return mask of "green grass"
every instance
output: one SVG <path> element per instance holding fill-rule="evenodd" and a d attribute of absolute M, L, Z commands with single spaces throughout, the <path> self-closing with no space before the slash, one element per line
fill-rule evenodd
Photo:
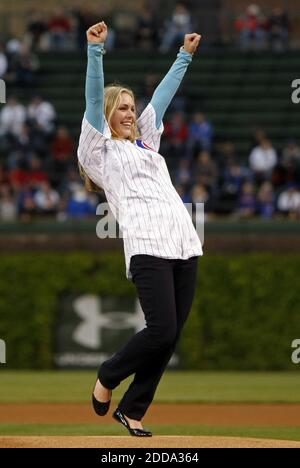
<path fill-rule="evenodd" d="M 166 425 L 146 425 L 147 429 L 151 430 L 156 435 L 206 436 L 223 436 L 242 437 L 263 438 L 289 440 L 300 441 L 300 428 L 278 427 L 223 427 L 192 425 L 188 426 L 184 425 L 178 427 Z M 0 436 L 8 435 L 13 436 L 25 436 L 29 435 L 34 436 L 124 436 L 128 435 L 127 431 L 117 424 L 97 425 L 66 425 L 62 424 L 58 425 L 36 424 L 0 424 Z"/>
<path fill-rule="evenodd" d="M 169 371 L 164 374 L 155 396 L 155 402 L 214 403 L 241 403 L 245 402 L 262 403 L 300 403 L 300 373 L 266 372 L 262 373 L 252 372 L 175 372 Z M 90 395 L 96 379 L 96 372 L 84 371 L 63 371 L 43 372 L 5 371 L 0 369 L 0 403 L 18 402 L 23 403 L 46 402 L 77 403 L 90 402 Z M 123 382 L 113 393 L 113 400 L 118 401 L 126 390 L 132 378 Z"/>

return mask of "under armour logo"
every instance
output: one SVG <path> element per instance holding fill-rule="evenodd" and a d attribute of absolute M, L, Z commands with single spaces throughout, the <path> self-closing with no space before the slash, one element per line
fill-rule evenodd
<path fill-rule="evenodd" d="M 121 329 L 134 328 L 136 333 L 143 329 L 145 326 L 145 318 L 138 299 L 135 301 L 135 313 L 128 313 L 119 311 L 115 311 L 104 313 L 102 311 L 102 305 L 101 298 L 94 295 L 84 295 L 74 301 L 74 309 L 76 314 L 82 319 L 82 323 L 76 328 L 71 338 L 78 344 L 91 349 L 99 349 L 102 344 L 101 329 L 105 327 L 111 329 Z"/>

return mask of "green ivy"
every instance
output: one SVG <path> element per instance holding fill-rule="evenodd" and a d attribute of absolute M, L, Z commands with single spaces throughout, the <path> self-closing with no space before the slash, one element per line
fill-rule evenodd
<path fill-rule="evenodd" d="M 190 315 L 185 325 L 178 348 L 182 367 L 189 369 L 283 370 L 298 369 L 291 361 L 291 342 L 296 338 L 300 338 L 300 314 L 299 287 L 300 255 L 251 254 L 237 255 L 209 255 L 200 258 L 196 295 Z M 111 294 L 122 296 L 134 296 L 136 292 L 134 285 L 126 279 L 124 256 L 119 253 L 96 254 L 84 251 L 73 253 L 28 253 L 2 255 L 0 266 L 0 336 L 7 344 L 7 368 L 53 369 L 54 332 L 61 296 L 65 293 L 91 293 L 100 295 Z"/>
<path fill-rule="evenodd" d="M 300 338 L 300 301 L 299 286 L 300 256 L 257 253 L 240 255 L 207 255 L 200 258 L 199 279 L 193 308 L 184 330 L 180 347 L 183 360 L 187 368 L 197 369 L 252 370 L 298 370 L 297 366 L 291 362 L 292 349 L 291 344 L 295 338 Z"/>

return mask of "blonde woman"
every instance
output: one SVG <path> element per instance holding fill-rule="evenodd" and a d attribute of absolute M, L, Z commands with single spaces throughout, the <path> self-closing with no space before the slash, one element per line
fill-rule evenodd
<path fill-rule="evenodd" d="M 156 389 L 168 362 L 171 358 L 192 304 L 196 282 L 198 256 L 202 254 L 202 246 L 187 210 L 172 184 L 164 158 L 159 154 L 160 138 L 163 131 L 162 117 L 178 88 L 200 40 L 200 36 L 195 33 L 186 35 L 176 60 L 164 79 L 155 91 L 151 102 L 137 119 L 134 93 L 129 89 L 109 84 L 104 90 L 103 64 L 104 44 L 107 37 L 107 25 L 101 21 L 87 30 L 88 56 L 85 95 L 86 99 L 86 110 L 83 119 L 78 151 L 79 170 L 89 190 L 104 190 L 111 210 L 120 225 L 123 237 L 127 278 L 135 284 L 147 326 L 131 338 L 125 346 L 110 359 L 101 364 L 92 397 L 93 407 L 97 414 L 103 416 L 108 412 L 113 390 L 130 375 L 134 375 L 133 380 L 112 416 L 125 426 L 132 436 L 149 437 L 153 434 L 143 428 L 142 419 L 153 400 Z"/>

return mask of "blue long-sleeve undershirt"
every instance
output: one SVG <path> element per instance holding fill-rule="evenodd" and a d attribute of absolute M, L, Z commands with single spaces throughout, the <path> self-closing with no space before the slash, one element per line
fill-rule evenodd
<path fill-rule="evenodd" d="M 89 43 L 87 49 L 87 57 L 88 55 L 85 91 L 86 107 L 85 114 L 87 121 L 102 134 L 104 127 L 104 85 L 103 62 L 103 55 L 101 51 L 104 47 L 104 44 L 93 44 Z M 181 51 L 177 54 L 177 58 L 164 78 L 154 92 L 151 103 L 155 110 L 156 116 L 156 127 L 159 128 L 161 124 L 164 115 L 182 80 L 189 64 L 192 60 L 192 55 L 185 51 Z"/>

